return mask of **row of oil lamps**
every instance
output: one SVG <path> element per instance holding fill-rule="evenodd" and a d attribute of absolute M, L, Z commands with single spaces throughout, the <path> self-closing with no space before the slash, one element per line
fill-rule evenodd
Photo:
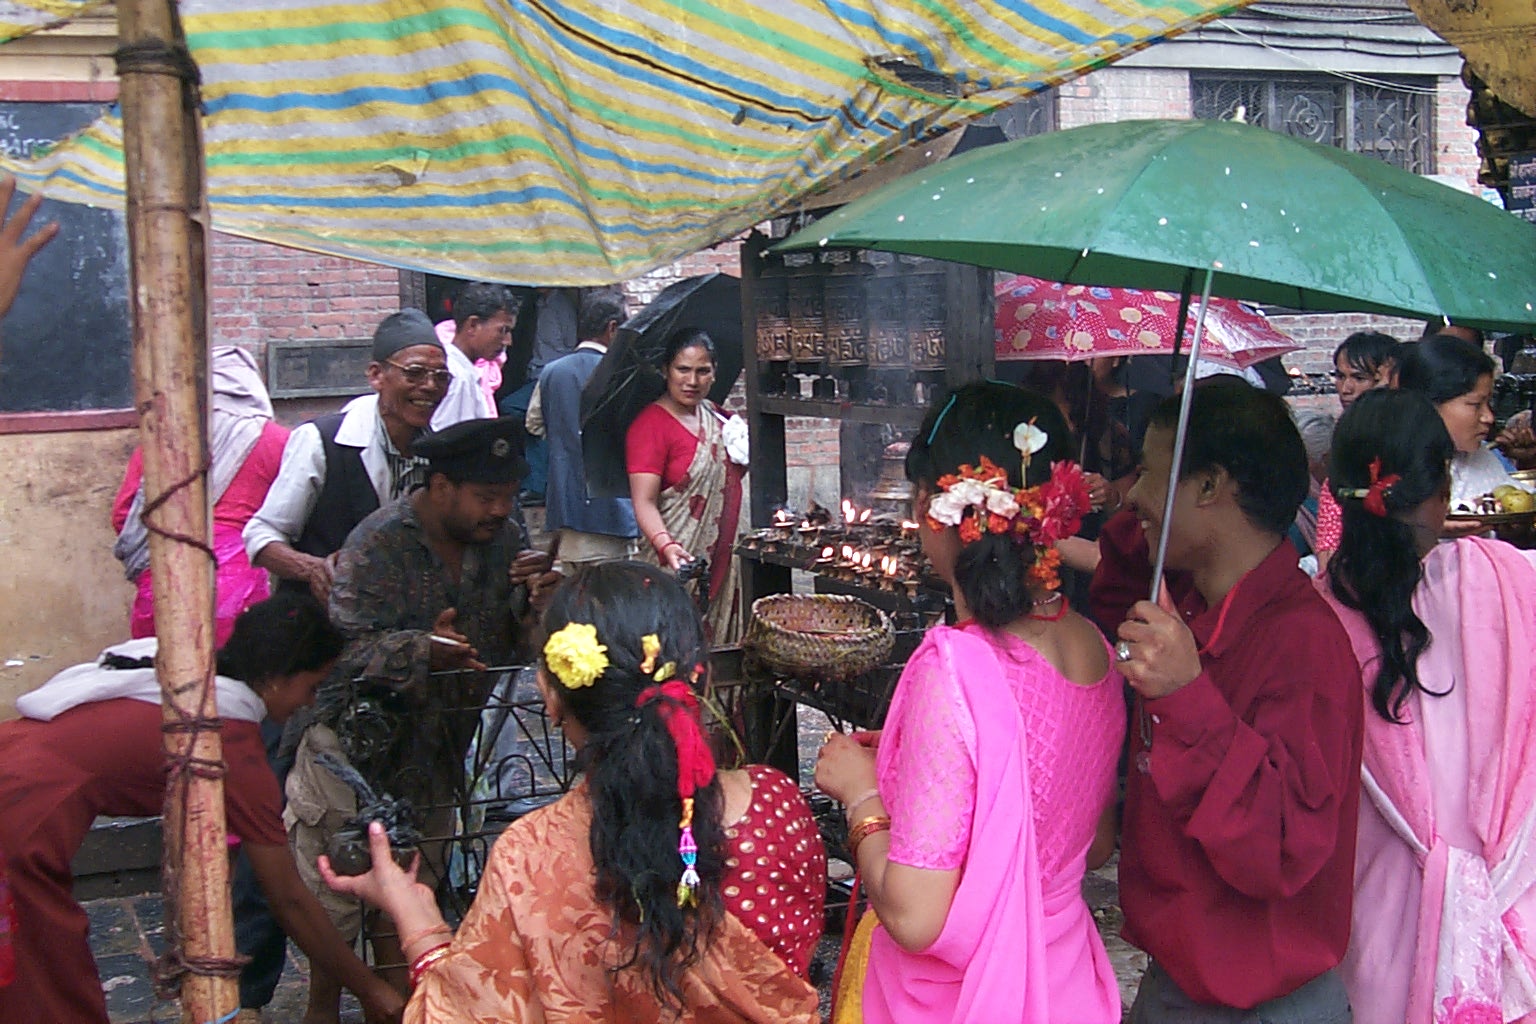
<path fill-rule="evenodd" d="M 801 568 L 832 579 L 915 598 L 927 567 L 918 539 L 918 523 L 864 508 L 845 498 L 838 517 L 816 506 L 804 517 L 784 508 L 775 512 L 770 526 L 744 536 L 740 547 L 745 551 L 771 553 L 800 564 Z"/>

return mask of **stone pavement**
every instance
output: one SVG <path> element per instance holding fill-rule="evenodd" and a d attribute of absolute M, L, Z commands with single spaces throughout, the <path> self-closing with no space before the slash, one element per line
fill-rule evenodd
<path fill-rule="evenodd" d="M 180 1024 L 179 1004 L 155 1001 L 146 957 L 158 954 L 164 947 L 164 930 L 159 896 L 88 900 L 92 944 L 113 1024 Z M 1145 965 L 1145 955 L 1125 944 L 1117 935 L 1121 921 L 1113 862 L 1086 878 L 1084 890 L 1106 943 L 1121 988 L 1123 1004 L 1128 1008 Z M 272 1004 L 267 1007 L 262 1020 L 268 1024 L 300 1024 L 307 994 L 308 971 L 304 956 L 290 944 L 288 964 Z M 840 936 L 828 934 L 818 951 L 812 975 L 822 992 L 825 1012 Z M 343 1004 L 342 1024 L 362 1024 L 362 1015 L 356 1003 L 348 995 Z"/>

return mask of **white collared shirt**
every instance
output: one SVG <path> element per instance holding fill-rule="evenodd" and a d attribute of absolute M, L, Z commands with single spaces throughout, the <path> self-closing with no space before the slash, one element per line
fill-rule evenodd
<path fill-rule="evenodd" d="M 466 420 L 495 417 L 498 413 L 490 403 L 482 385 L 480 372 L 469 357 L 454 344 L 448 342 L 444 347 L 448 369 L 452 375 L 447 391 L 432 417 L 430 425 L 433 430 L 438 430 Z"/>
<path fill-rule="evenodd" d="M 313 511 L 326 479 L 326 460 L 324 446 L 317 427 L 312 423 L 305 423 L 291 433 L 284 448 L 279 470 L 261 506 L 244 528 L 242 534 L 247 554 L 253 563 L 262 549 L 275 541 L 291 545 L 298 540 Z M 336 433 L 337 445 L 361 449 L 361 460 L 381 505 L 387 504 L 391 497 L 391 476 L 387 457 L 379 439 L 385 434 L 380 428 L 377 394 L 368 394 L 354 399 L 343 407 L 344 417 Z"/>

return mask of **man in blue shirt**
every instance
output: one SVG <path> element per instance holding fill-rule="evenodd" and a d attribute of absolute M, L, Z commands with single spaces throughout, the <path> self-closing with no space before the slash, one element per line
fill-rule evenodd
<path fill-rule="evenodd" d="M 559 570 L 571 575 L 580 565 L 631 557 L 637 530 L 630 498 L 590 496 L 582 449 L 581 394 L 610 345 L 624 317 L 623 300 L 613 292 L 595 291 L 584 294 L 577 323 L 581 340 L 574 351 L 549 363 L 541 372 L 526 423 L 531 434 L 543 430 L 547 438 L 549 460 L 546 499 L 546 530 L 558 535 Z M 622 437 L 611 442 L 621 446 Z"/>

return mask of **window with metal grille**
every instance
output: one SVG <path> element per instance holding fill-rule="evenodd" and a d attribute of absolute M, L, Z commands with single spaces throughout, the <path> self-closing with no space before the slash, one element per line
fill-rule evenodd
<path fill-rule="evenodd" d="M 1225 73 L 1192 73 L 1191 80 L 1193 115 L 1201 119 L 1238 119 L 1287 134 L 1373 156 L 1420 175 L 1435 172 L 1433 126 L 1435 78 L 1426 77 L 1373 78 L 1371 84 L 1324 74 L 1238 76 Z"/>
<path fill-rule="evenodd" d="M 1010 140 L 1047 133 L 1057 128 L 1057 93 L 1053 88 L 1029 94 L 1023 99 L 998 109 L 977 120 L 978 124 L 995 126 L 1001 129 L 1005 137 Z"/>

